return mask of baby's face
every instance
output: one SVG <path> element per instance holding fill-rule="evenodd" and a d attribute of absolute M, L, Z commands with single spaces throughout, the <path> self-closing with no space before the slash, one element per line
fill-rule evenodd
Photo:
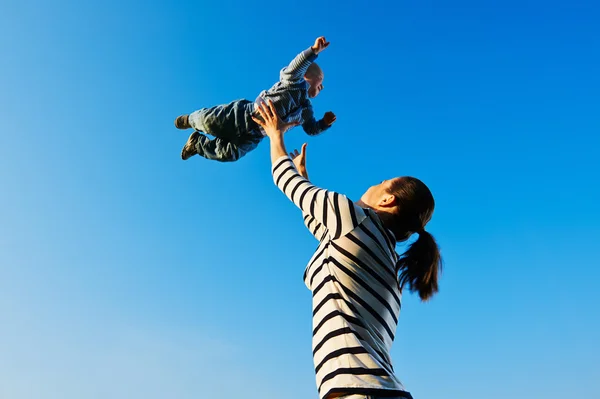
<path fill-rule="evenodd" d="M 309 87 L 308 92 L 309 98 L 313 98 L 317 96 L 323 88 L 323 77 L 321 74 L 321 76 L 313 78 L 307 80 L 310 86 Z"/>

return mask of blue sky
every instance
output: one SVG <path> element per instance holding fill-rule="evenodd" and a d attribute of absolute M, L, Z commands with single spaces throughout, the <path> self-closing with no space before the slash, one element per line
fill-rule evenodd
<path fill-rule="evenodd" d="M 241 98 L 253 99 L 277 80 L 279 69 L 323 34 L 332 44 L 318 59 L 325 72 L 325 89 L 313 104 L 318 115 L 331 110 L 339 117 L 333 128 L 320 137 L 308 137 L 298 128 L 287 135 L 289 150 L 308 141 L 308 166 L 313 182 L 357 199 L 368 186 L 390 177 L 413 174 L 430 186 L 438 206 L 429 228 L 441 244 L 446 266 L 439 295 L 425 305 L 407 293 L 392 354 L 398 375 L 415 398 L 499 399 L 508 397 L 579 398 L 600 396 L 598 295 L 600 219 L 599 149 L 600 145 L 600 5 L 591 1 L 491 1 L 347 2 L 159 2 L 123 1 L 90 2 L 7 0 L 0 17 L 0 398 L 15 399 L 258 397 L 317 398 L 310 348 L 311 324 L 310 294 L 302 282 L 303 268 L 316 246 L 297 211 L 272 184 L 267 142 L 235 164 L 222 164 L 197 158 L 184 162 L 178 158 L 187 135 L 172 127 L 176 115 Z"/>

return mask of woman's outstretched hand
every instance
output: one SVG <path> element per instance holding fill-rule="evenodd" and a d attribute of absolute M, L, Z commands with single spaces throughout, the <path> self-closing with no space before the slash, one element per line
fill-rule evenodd
<path fill-rule="evenodd" d="M 289 128 L 299 125 L 299 122 L 285 123 L 278 116 L 272 101 L 269 98 L 267 105 L 263 102 L 260 103 L 257 111 L 262 120 L 253 116 L 251 117 L 258 125 L 262 127 L 269 138 L 271 139 L 282 136 Z"/>
<path fill-rule="evenodd" d="M 280 158 L 288 155 L 283 138 L 285 131 L 291 127 L 299 124 L 298 122 L 288 123 L 282 122 L 276 111 L 272 101 L 270 99 L 267 105 L 261 102 L 257 110 L 259 118 L 253 116 L 252 118 L 257 124 L 263 128 L 266 134 L 270 138 L 271 156 L 271 160 L 273 164 Z"/>
<path fill-rule="evenodd" d="M 306 148 L 307 144 L 304 143 L 301 148 L 301 153 L 296 149 L 291 153 L 289 154 L 291 159 L 292 159 L 297 170 L 299 174 L 303 176 L 304 178 L 308 179 L 308 176 L 306 168 Z"/>

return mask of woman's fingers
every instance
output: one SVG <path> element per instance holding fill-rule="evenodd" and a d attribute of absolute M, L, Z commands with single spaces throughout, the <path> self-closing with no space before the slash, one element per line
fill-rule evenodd
<path fill-rule="evenodd" d="M 278 130 L 283 133 L 293 127 L 300 125 L 300 122 L 293 122 L 285 123 L 280 120 L 273 102 L 270 98 L 266 101 L 261 101 L 256 108 L 256 113 L 262 120 L 252 115 L 252 120 L 265 129 L 269 128 Z M 296 156 L 300 155 L 300 153 L 296 151 Z"/>
<path fill-rule="evenodd" d="M 269 108 L 269 110 L 271 114 L 271 118 L 275 119 L 277 115 L 274 105 L 271 99 L 270 98 L 268 102 Z"/>
<path fill-rule="evenodd" d="M 257 118 L 253 116 L 251 117 L 254 122 L 255 122 L 260 126 L 265 127 L 265 125 L 264 121 Z"/>
<path fill-rule="evenodd" d="M 264 103 L 265 102 L 261 102 L 258 106 L 257 110 L 259 114 L 263 119 L 264 121 L 262 125 L 263 125 L 267 122 L 268 122 L 272 119 L 270 115 L 270 113 L 267 107 Z"/>
<path fill-rule="evenodd" d="M 291 128 L 295 127 L 301 124 L 298 122 L 292 122 L 283 125 L 283 130 L 287 131 L 288 130 Z"/>
<path fill-rule="evenodd" d="M 266 121 L 271 118 L 269 118 L 269 114 L 265 105 L 262 101 L 259 105 L 258 109 L 259 113 L 264 120 Z"/>
<path fill-rule="evenodd" d="M 271 100 L 269 98 L 268 103 L 269 104 L 265 104 L 265 102 L 260 102 L 258 108 L 258 112 L 263 119 L 264 119 L 265 123 L 271 123 L 276 122 L 276 114 L 274 106 Z M 260 125 L 264 127 L 264 123 Z"/>

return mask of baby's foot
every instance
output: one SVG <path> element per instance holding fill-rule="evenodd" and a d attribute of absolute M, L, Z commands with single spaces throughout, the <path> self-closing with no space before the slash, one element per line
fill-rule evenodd
<path fill-rule="evenodd" d="M 184 130 L 192 127 L 189 123 L 189 115 L 180 115 L 182 116 L 178 116 L 175 120 L 175 124 L 176 128 Z"/>
<path fill-rule="evenodd" d="M 184 146 L 182 150 L 181 155 L 182 160 L 186 160 L 193 156 L 193 155 L 197 154 L 196 149 L 196 144 L 199 140 L 200 134 L 198 131 L 194 131 L 189 137 L 188 140 Z"/>

